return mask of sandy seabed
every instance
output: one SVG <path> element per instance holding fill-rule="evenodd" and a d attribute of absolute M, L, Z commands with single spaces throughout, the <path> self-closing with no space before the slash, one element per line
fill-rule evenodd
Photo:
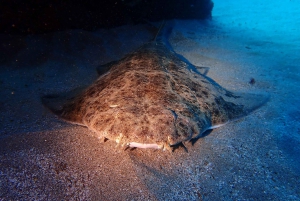
<path fill-rule="evenodd" d="M 191 21 L 172 21 L 174 28 L 169 40 L 175 51 L 182 55 L 195 65 L 210 67 L 208 75 L 222 86 L 232 91 L 255 92 L 270 94 L 270 101 L 258 110 L 239 120 L 216 129 L 193 144 L 187 143 L 188 153 L 181 147 L 173 152 L 141 149 L 125 150 L 111 141 L 101 142 L 87 128 L 66 123 L 47 111 L 40 102 L 40 97 L 46 94 L 71 90 L 76 87 L 90 84 L 97 76 L 95 69 L 98 65 L 122 58 L 125 54 L 133 51 L 153 37 L 154 29 L 147 25 L 126 26 L 108 30 L 99 30 L 95 32 L 76 30 L 24 37 L 0 35 L 4 55 L 1 59 L 0 80 L 0 200 L 273 200 L 300 200 L 299 182 L 300 178 L 300 95 L 300 72 L 299 41 L 279 40 L 273 40 L 243 31 L 232 33 L 235 28 L 225 29 L 223 24 L 214 19 L 208 22 Z M 254 84 L 249 83 L 253 77 Z"/>

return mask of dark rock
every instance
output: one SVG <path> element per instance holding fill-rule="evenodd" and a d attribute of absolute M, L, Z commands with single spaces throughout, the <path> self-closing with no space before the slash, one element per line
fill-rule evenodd
<path fill-rule="evenodd" d="M 149 21 L 157 21 L 165 19 L 203 19 L 210 18 L 213 5 L 212 0 L 166 0 L 162 1 L 156 0 L 149 1 L 145 0 L 110 0 L 94 1 L 96 0 L 77 1 L 65 0 L 67 1 L 51 0 L 38 1 L 32 0 L 2 0 L 0 10 L 0 33 L 26 34 L 50 32 L 59 30 L 74 29 L 95 30 L 99 28 L 109 28 L 130 23 L 139 23 Z"/>

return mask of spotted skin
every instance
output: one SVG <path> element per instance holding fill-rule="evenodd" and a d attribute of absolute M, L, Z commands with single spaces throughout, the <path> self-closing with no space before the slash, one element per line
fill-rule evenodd
<path fill-rule="evenodd" d="M 167 147 L 181 143 L 200 136 L 209 129 L 246 115 L 263 104 L 266 100 L 259 95 L 233 93 L 223 88 L 207 76 L 196 71 L 190 71 L 190 63 L 185 62 L 174 52 L 166 47 L 162 42 L 151 42 L 120 60 L 112 62 L 105 66 L 108 70 L 80 94 L 65 101 L 59 101 L 63 104 L 58 107 L 52 103 L 64 96 L 47 96 L 43 98 L 43 103 L 56 114 L 66 121 L 86 126 L 100 138 L 114 140 L 122 145 L 126 145 L 132 142 L 147 144 L 156 144 L 160 147 Z"/>

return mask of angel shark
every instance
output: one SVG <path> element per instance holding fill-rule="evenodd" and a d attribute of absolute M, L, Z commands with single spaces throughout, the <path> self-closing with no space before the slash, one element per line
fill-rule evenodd
<path fill-rule="evenodd" d="M 100 138 L 116 141 L 119 145 L 129 147 L 164 149 L 186 142 L 199 137 L 206 131 L 223 125 L 238 118 L 243 117 L 267 102 L 269 96 L 258 94 L 251 94 L 231 92 L 222 87 L 206 75 L 207 68 L 194 66 L 182 56 L 173 51 L 167 40 L 164 40 L 168 28 L 161 28 L 158 35 L 152 41 L 145 44 L 136 51 L 129 54 L 120 60 L 111 62 L 98 68 L 99 76 L 97 80 L 82 91 L 74 91 L 57 95 L 49 95 L 42 97 L 43 104 L 62 119 L 68 122 L 85 126 L 94 132 Z"/>

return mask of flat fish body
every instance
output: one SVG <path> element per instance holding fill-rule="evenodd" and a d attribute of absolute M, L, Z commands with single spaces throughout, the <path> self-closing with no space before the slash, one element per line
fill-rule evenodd
<path fill-rule="evenodd" d="M 205 75 L 200 73 L 183 60 L 174 52 L 168 49 L 162 42 L 150 42 L 121 60 L 112 62 L 108 65 L 110 70 L 101 76 L 91 85 L 75 97 L 67 95 L 53 96 L 46 96 L 42 99 L 44 104 L 56 114 L 66 121 L 86 126 L 100 138 L 107 138 L 123 145 L 145 148 L 166 148 L 201 136 L 206 130 L 220 126 L 230 121 L 246 115 L 266 102 L 266 98 L 260 95 L 252 94 L 233 93 L 223 88 Z"/>

